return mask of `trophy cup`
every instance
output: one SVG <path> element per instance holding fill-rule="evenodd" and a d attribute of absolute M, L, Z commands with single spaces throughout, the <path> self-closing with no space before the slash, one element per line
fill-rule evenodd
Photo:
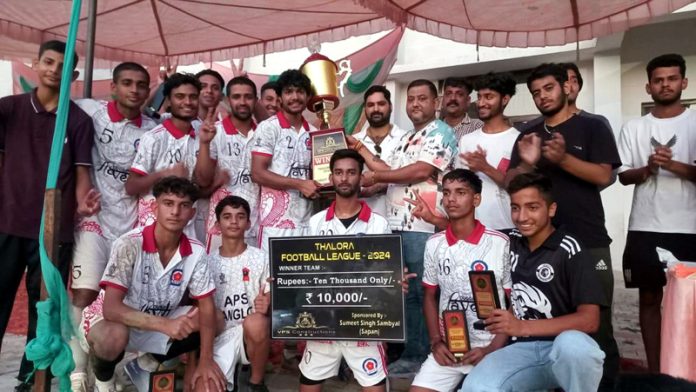
<path fill-rule="evenodd" d="M 299 70 L 310 79 L 314 94 L 308 102 L 307 109 L 317 114 L 321 121 L 320 130 L 309 133 L 312 151 L 312 179 L 321 184 L 320 194 L 333 194 L 333 188 L 329 180 L 330 172 L 330 158 L 336 150 L 348 148 L 343 128 L 336 128 L 330 129 L 330 123 L 331 113 L 339 104 L 337 80 L 337 65 L 331 60 L 315 51 L 308 57 Z"/>
<path fill-rule="evenodd" d="M 485 330 L 485 324 L 482 319 L 488 318 L 495 309 L 501 308 L 501 304 L 499 298 L 495 279 L 495 275 L 493 271 L 469 271 L 469 277 L 473 296 L 476 307 L 476 313 L 480 320 L 476 321 L 473 326 L 478 330 Z"/>

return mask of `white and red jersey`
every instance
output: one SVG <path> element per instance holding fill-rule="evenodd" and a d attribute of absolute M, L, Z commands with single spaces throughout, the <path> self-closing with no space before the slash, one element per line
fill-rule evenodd
<path fill-rule="evenodd" d="M 205 251 L 202 244 L 194 240 L 190 240 L 182 233 L 178 250 L 164 268 L 161 262 L 154 234 L 155 224 L 141 228 L 134 229 L 117 239 L 112 248 L 111 255 L 100 284 L 102 288 L 113 287 L 126 293 L 123 301 L 125 305 L 146 313 L 166 318 L 178 306 L 187 290 L 191 298 L 200 299 L 214 294 L 215 287 L 210 275 L 209 266 L 205 259 Z"/>
<path fill-rule="evenodd" d="M 216 307 L 222 311 L 225 319 L 225 329 L 240 326 L 248 315 L 256 311 L 254 307 L 254 300 L 258 295 L 262 286 L 266 287 L 265 292 L 271 291 L 266 282 L 269 275 L 268 259 L 264 252 L 259 248 L 248 246 L 246 250 L 236 257 L 224 257 L 220 255 L 219 249 L 215 249 L 206 257 L 216 289 L 215 298 Z"/>
<path fill-rule="evenodd" d="M 297 132 L 280 111 L 274 116 L 260 123 L 255 133 L 251 154 L 272 157 L 271 163 L 268 170 L 280 176 L 298 179 L 311 179 L 311 162 L 312 158 L 310 132 L 317 129 L 303 119 L 303 127 Z M 259 226 L 264 227 L 269 227 L 285 229 L 298 229 L 307 226 L 311 213 L 311 201 L 303 197 L 298 190 L 278 190 L 267 187 L 261 187 L 259 206 Z"/>
<path fill-rule="evenodd" d="M 260 192 L 259 186 L 251 180 L 251 148 L 256 124 L 252 122 L 252 128 L 246 136 L 239 132 L 228 116 L 227 117 L 216 123 L 217 132 L 210 149 L 216 150 L 218 169 L 227 171 L 230 176 L 230 182 L 217 189 L 210 198 L 207 221 L 207 247 L 212 241 L 212 237 L 220 237 L 220 230 L 216 225 L 215 206 L 226 196 L 234 195 L 244 198 L 250 205 L 250 227 L 245 234 L 246 239 L 256 237 L 258 229 L 258 203 Z"/>
<path fill-rule="evenodd" d="M 425 287 L 440 288 L 440 298 L 438 312 L 442 336 L 444 336 L 442 312 L 446 310 L 464 310 L 466 314 L 470 339 L 472 347 L 482 347 L 488 345 L 494 336 L 486 331 L 473 329 L 473 323 L 478 320 L 469 278 L 468 271 L 494 271 L 495 279 L 501 306 L 504 306 L 504 291 L 508 291 L 512 288 L 510 263 L 509 240 L 507 236 L 497 231 L 488 229 L 477 220 L 476 226 L 470 235 L 464 240 L 459 240 L 452 231 L 451 227 L 430 237 L 425 246 L 423 279 L 422 283 Z"/>
<path fill-rule="evenodd" d="M 357 218 L 347 228 L 335 214 L 335 201 L 326 209 L 312 216 L 310 220 L 309 235 L 318 236 L 353 235 L 360 234 L 391 234 L 388 222 L 383 216 L 373 212 L 367 203 L 361 200 L 360 202 L 362 207 Z M 367 347 L 381 344 L 382 343 L 359 341 L 342 341 L 341 344 L 351 347 Z M 319 343 L 332 344 L 336 342 L 328 340 L 326 341 L 313 341 Z"/>
<path fill-rule="evenodd" d="M 137 201 L 135 197 L 127 195 L 125 191 L 125 183 L 141 137 L 149 130 L 156 126 L 155 121 L 141 114 L 133 119 L 126 119 L 118 110 L 115 101 L 108 102 L 89 99 L 82 99 L 75 102 L 92 118 L 95 130 L 92 152 L 93 171 L 91 171 L 92 181 L 96 189 L 101 195 L 101 208 L 98 214 L 81 219 L 77 226 L 77 231 L 89 231 L 97 233 L 112 241 L 133 228 L 137 217 Z"/>
<path fill-rule="evenodd" d="M 308 235 L 321 236 L 347 235 L 362 234 L 390 234 L 391 232 L 386 218 L 372 211 L 368 204 L 364 201 L 360 201 L 362 207 L 357 218 L 347 228 L 335 214 L 335 200 L 328 208 L 312 216 L 309 222 L 309 231 Z"/>
<path fill-rule="evenodd" d="M 196 138 L 194 128 L 187 132 L 177 129 L 171 120 L 167 119 L 161 124 L 150 131 L 145 133 L 141 139 L 136 156 L 130 168 L 131 172 L 145 176 L 171 167 L 182 162 L 188 170 L 189 179 L 192 179 L 200 144 Z M 137 226 L 142 227 L 153 223 L 155 218 L 153 209 L 155 197 L 150 193 L 141 196 L 138 202 L 138 215 Z M 193 227 L 191 223 L 187 227 L 187 234 L 192 235 Z M 216 159 L 215 151 L 211 150 L 211 158 Z"/>

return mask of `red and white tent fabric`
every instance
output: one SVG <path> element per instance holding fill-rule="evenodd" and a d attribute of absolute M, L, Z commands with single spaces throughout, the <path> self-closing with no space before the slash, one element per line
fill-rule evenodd
<path fill-rule="evenodd" d="M 135 61 L 145 64 L 189 64 L 249 57 L 262 54 L 306 47 L 312 42 L 329 42 L 392 29 L 394 24 L 377 14 L 351 1 L 340 0 L 98 0 L 97 5 L 95 58 L 112 61 Z M 0 56 L 7 59 L 30 59 L 35 57 L 39 43 L 51 39 L 66 39 L 71 8 L 71 0 L 2 0 L 0 10 Z M 84 53 L 87 31 L 88 1 L 83 1 L 76 48 L 79 53 Z"/>
<path fill-rule="evenodd" d="M 390 29 L 401 26 L 455 41 L 486 46 L 513 47 L 551 46 L 589 39 L 623 31 L 694 2 L 688 0 L 358 0 L 98 0 L 97 4 L 95 58 L 110 61 L 137 61 L 147 65 L 188 64 L 247 57 L 309 46 L 313 42 L 329 42 Z M 71 0 L 1 0 L 0 14 L 0 58 L 25 60 L 35 57 L 38 44 L 49 39 L 64 39 L 67 32 Z M 78 35 L 77 51 L 84 55 L 87 32 L 87 9 L 89 1 L 83 1 L 82 17 Z"/>
<path fill-rule="evenodd" d="M 604 36 L 624 31 L 647 22 L 654 17 L 670 13 L 695 1 L 690 0 L 483 0 L 357 0 L 365 7 L 411 29 L 459 42 L 498 47 L 538 47 L 560 45 Z"/>

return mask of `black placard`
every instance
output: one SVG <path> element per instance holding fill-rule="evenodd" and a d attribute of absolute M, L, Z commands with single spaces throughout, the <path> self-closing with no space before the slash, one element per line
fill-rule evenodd
<path fill-rule="evenodd" d="M 272 322 L 272 339 L 401 341 L 405 340 L 404 323 L 404 302 L 400 283 L 403 278 L 403 265 L 400 235 L 361 235 L 354 236 L 270 238 L 270 250 L 271 268 L 274 279 L 271 294 Z"/>

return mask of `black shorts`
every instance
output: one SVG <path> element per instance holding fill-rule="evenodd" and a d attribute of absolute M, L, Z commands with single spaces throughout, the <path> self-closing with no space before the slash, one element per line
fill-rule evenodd
<path fill-rule="evenodd" d="M 623 271 L 626 288 L 662 288 L 666 283 L 666 276 L 664 270 L 664 264 L 660 262 L 656 250 L 656 246 L 670 251 L 678 259 L 682 261 L 696 261 L 696 234 L 665 233 L 632 231 L 628 231 L 625 250 L 623 256 Z"/>

